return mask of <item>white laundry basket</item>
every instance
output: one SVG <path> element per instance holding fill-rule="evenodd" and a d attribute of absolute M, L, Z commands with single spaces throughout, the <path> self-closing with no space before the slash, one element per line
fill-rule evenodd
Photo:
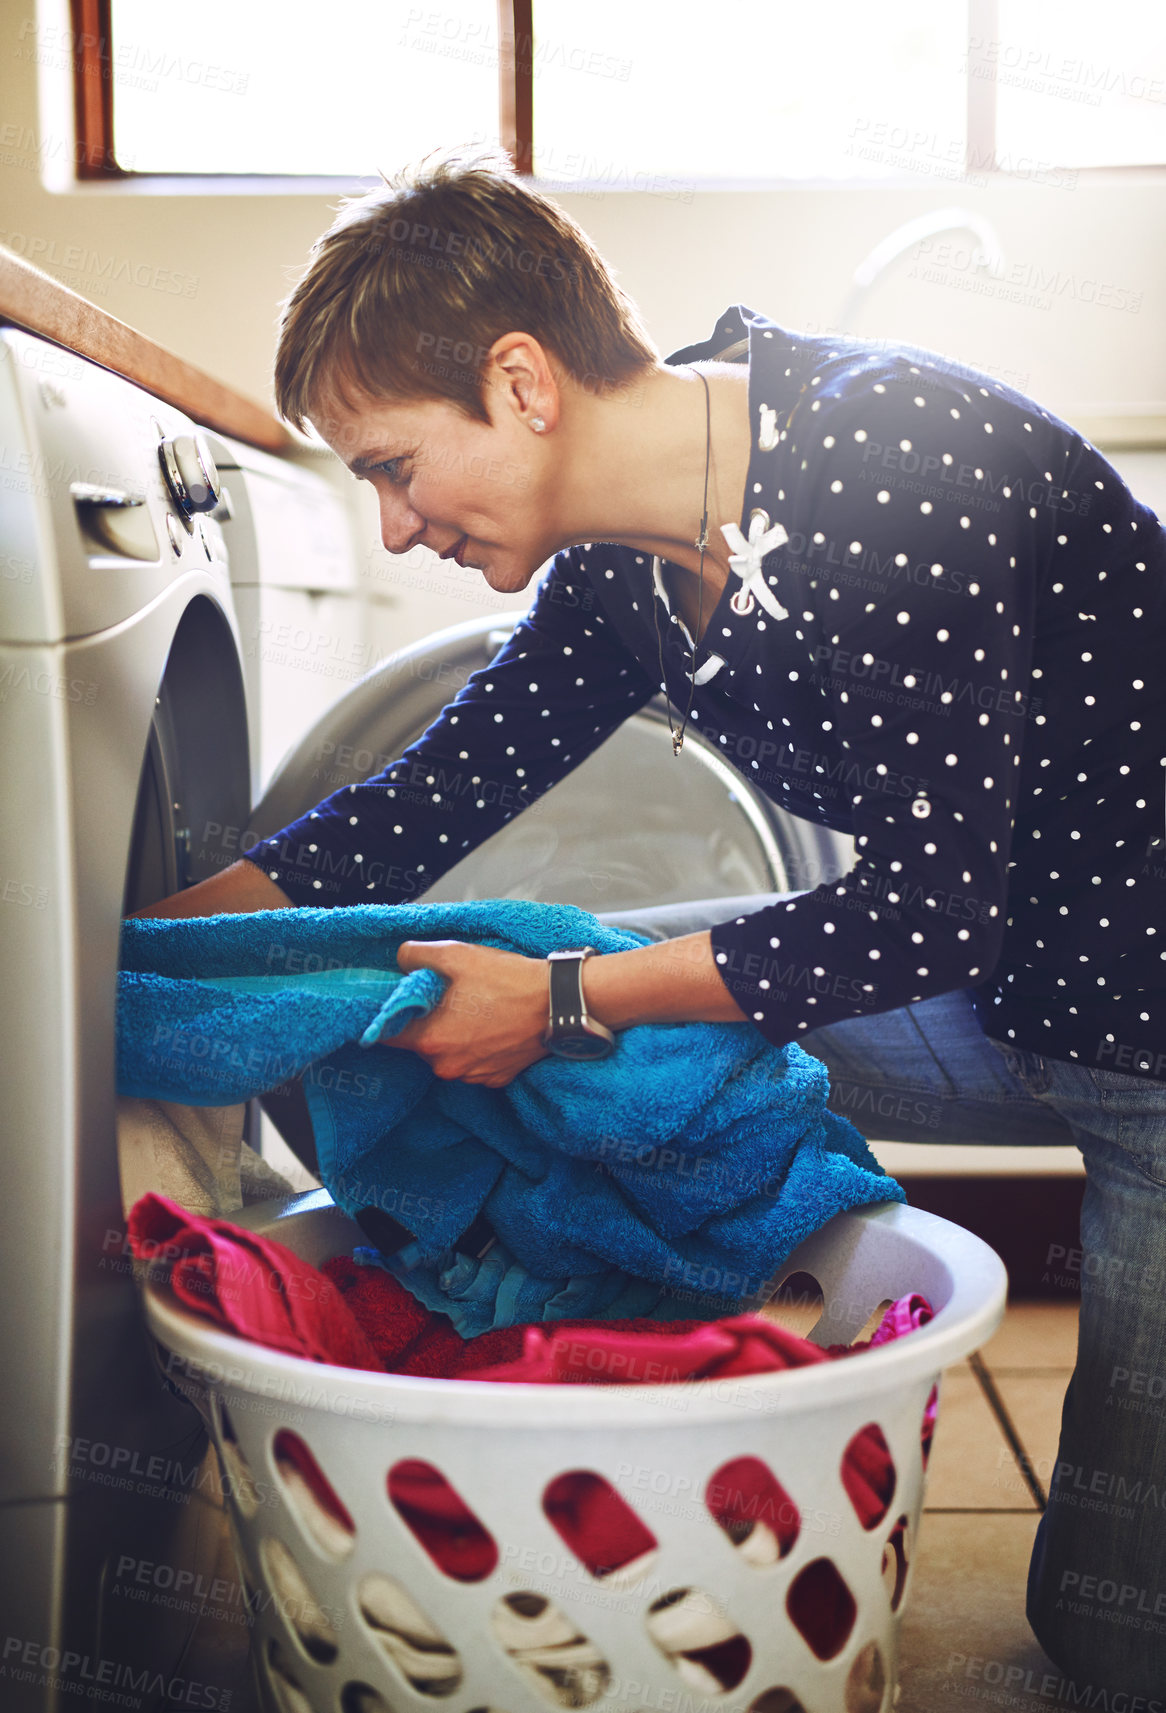
<path fill-rule="evenodd" d="M 894 1703 L 898 1624 L 918 1527 L 925 1467 L 920 1435 L 926 1404 L 943 1368 L 977 1348 L 1000 1323 L 1007 1289 L 1004 1267 L 990 1247 L 948 1221 L 896 1203 L 839 1215 L 788 1259 L 782 1275 L 808 1272 L 820 1283 L 825 1305 L 811 1336 L 820 1345 L 852 1342 L 882 1301 L 921 1291 L 937 1311 L 931 1323 L 898 1341 L 846 1360 L 773 1374 L 673 1385 L 517 1385 L 370 1374 L 291 1358 L 226 1335 L 181 1306 L 161 1281 L 146 1284 L 146 1312 L 168 1373 L 204 1408 L 223 1466 L 241 1569 L 255 1610 L 254 1653 L 265 1696 L 277 1713 L 545 1713 L 548 1707 L 586 1707 L 593 1713 L 884 1713 Z M 554 1481 L 607 1482 L 656 1542 L 633 1562 L 605 1575 L 578 1556 L 543 1501 Z M 389 1473 L 406 1461 L 438 1470 L 481 1524 L 473 1577 L 446 1575 L 390 1497 Z M 238 1221 L 274 1237 L 316 1265 L 365 1239 L 320 1192 L 248 1209 Z M 762 1518 L 729 1534 L 707 1507 L 717 1483 L 760 1471 L 772 1471 L 797 1536 L 780 1557 L 778 1536 Z M 885 1514 L 864 1528 L 841 1477 L 848 1446 L 871 1423 L 883 1434 L 895 1472 Z M 338 1503 L 317 1501 L 303 1472 L 326 1482 Z"/>

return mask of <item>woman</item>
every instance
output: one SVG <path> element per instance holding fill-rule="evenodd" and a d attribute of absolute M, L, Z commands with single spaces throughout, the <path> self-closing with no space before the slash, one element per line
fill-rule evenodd
<path fill-rule="evenodd" d="M 797 335 L 735 306 L 705 339 L 661 363 L 633 308 L 579 228 L 490 155 L 445 157 L 349 206 L 322 240 L 284 312 L 276 396 L 291 421 L 308 421 L 379 497 L 383 542 L 394 553 L 422 543 L 515 593 L 555 554 L 528 617 L 410 750 L 376 778 L 336 794 L 230 869 L 159 908 L 169 914 L 410 900 L 588 755 L 626 717 L 664 687 L 679 757 L 689 722 L 760 788 L 793 812 L 854 835 L 857 861 L 848 875 L 798 895 L 671 915 L 657 944 L 573 966 L 592 1044 L 638 1021 L 748 1019 L 775 1043 L 799 1039 L 829 1065 L 842 1111 L 868 1089 L 938 1102 L 938 1128 L 887 1127 L 909 1139 L 1077 1142 L 1087 1161 L 1079 1363 L 1066 1402 L 1057 1473 L 1034 1551 L 1028 1613 L 1041 1642 L 1066 1671 L 1144 1695 L 1163 1688 L 1166 1527 L 1097 1498 L 1097 1471 L 1145 1494 L 1163 1477 L 1157 1418 L 1127 1407 L 1132 1375 L 1158 1375 L 1166 1343 L 1161 1296 L 1166 1160 L 1166 894 L 1148 854 L 1162 837 L 1166 536 L 1102 457 L 1067 426 L 1012 390 L 933 355 Z M 502 1086 L 547 1050 L 548 973 L 541 962 L 475 946 L 411 943 L 401 966 L 433 965 L 450 978 L 449 1004 L 397 1037 L 445 1076 Z M 1077 1594 L 1109 1585 L 1150 1601 L 1135 1627 Z"/>

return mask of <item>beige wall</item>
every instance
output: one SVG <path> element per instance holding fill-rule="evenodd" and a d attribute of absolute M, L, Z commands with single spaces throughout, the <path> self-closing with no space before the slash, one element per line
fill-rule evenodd
<path fill-rule="evenodd" d="M 760 192 L 681 192 L 672 198 L 620 192 L 562 197 L 615 265 L 665 350 L 703 335 L 725 304 L 740 300 L 788 324 L 815 329 L 833 326 L 854 268 L 874 243 L 902 220 L 956 204 L 986 216 L 998 231 L 1011 278 L 987 281 L 968 266 L 968 239 L 953 241 L 949 256 L 904 257 L 871 291 L 852 328 L 873 337 L 903 337 L 980 364 L 1069 416 L 1107 406 L 1166 411 L 1166 246 L 1163 213 L 1166 171 L 1084 176 L 1064 189 L 1009 179 L 965 188 L 937 175 L 906 186 L 789 188 Z M 268 398 L 275 307 L 328 218 L 337 191 L 159 195 L 136 189 L 46 188 L 41 169 L 63 187 L 71 157 L 67 75 L 51 61 L 38 67 L 34 0 L 0 0 L 0 238 L 122 318 L 253 395 Z M 62 0 L 45 0 L 39 17 L 51 23 Z"/>

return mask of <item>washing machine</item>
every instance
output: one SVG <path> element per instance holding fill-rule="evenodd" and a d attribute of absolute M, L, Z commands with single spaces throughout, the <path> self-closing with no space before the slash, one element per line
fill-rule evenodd
<path fill-rule="evenodd" d="M 358 680 L 378 658 L 369 639 L 368 602 L 358 576 L 354 510 L 341 489 L 312 464 L 335 461 L 331 454 L 304 447 L 292 457 L 278 457 L 224 435 L 210 433 L 205 437 L 221 478 L 219 517 L 228 552 L 233 601 L 239 632 L 253 759 L 252 793 L 257 795 L 286 751 L 346 688 Z M 356 488 L 346 472 L 343 477 L 354 499 Z"/>
<path fill-rule="evenodd" d="M 389 764 L 496 649 L 519 614 L 473 619 L 393 655 L 347 686 L 333 677 L 314 719 L 250 806 L 286 736 L 276 703 L 263 736 L 263 652 L 245 646 L 270 634 L 267 564 L 302 597 L 342 596 L 348 522 L 317 474 L 198 432 L 192 420 L 117 376 L 25 332 L 0 328 L 0 949 L 5 985 L 0 1044 L 5 1133 L 0 1358 L 6 1402 L 0 1427 L 0 1707 L 54 1713 L 115 1697 L 145 1713 L 186 1705 L 251 1710 L 246 1593 L 224 1558 L 225 1485 L 192 1407 L 167 1384 L 145 1333 L 124 1236 L 115 1129 L 114 1010 L 120 917 L 211 874 L 331 792 Z M 793 889 L 846 870 L 843 843 L 770 804 L 693 732 L 678 770 L 660 708 L 640 710 L 545 800 L 455 867 L 427 898 L 521 896 L 609 911 L 694 897 Z M 307 1163 L 291 1117 L 284 1134 Z"/>
<path fill-rule="evenodd" d="M 94 364 L 16 328 L 0 328 L 0 917 L 4 993 L 0 1029 L 4 1145 L 0 1342 L 0 1707 L 48 1712 L 107 1700 L 144 1710 L 229 1704 L 223 1682 L 200 1684 L 183 1674 L 203 1598 L 196 1578 L 222 1555 L 223 1492 L 198 1421 L 185 1401 L 162 1383 L 142 1325 L 124 1234 L 115 1129 L 114 1010 L 120 917 L 215 871 L 221 860 L 221 828 L 246 824 L 255 762 L 248 730 L 242 649 L 232 605 L 223 505 L 208 448 L 187 416 Z"/>

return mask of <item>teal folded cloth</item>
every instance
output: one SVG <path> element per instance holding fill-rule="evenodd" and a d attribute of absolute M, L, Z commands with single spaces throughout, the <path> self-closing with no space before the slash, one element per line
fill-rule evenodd
<path fill-rule="evenodd" d="M 185 920 L 137 919 L 123 925 L 118 1002 L 118 1090 L 197 1105 L 229 1105 L 302 1076 L 324 1184 L 350 1216 L 378 1208 L 406 1227 L 414 1240 L 384 1262 L 422 1302 L 449 1315 L 466 1337 L 495 1326 L 551 1319 L 650 1314 L 663 1319 L 734 1311 L 765 1298 L 767 1281 L 799 1242 L 845 1208 L 906 1197 L 847 1120 L 828 1111 L 826 1068 L 794 1043 L 776 1049 L 749 1023 L 650 1024 L 623 1030 L 609 1058 L 584 1064 L 546 1056 L 500 1090 L 438 1079 L 419 1055 L 390 1045 L 393 1034 L 437 1004 L 447 984 L 435 971 L 399 972 L 395 953 L 403 940 L 456 939 L 534 956 L 587 943 L 604 955 L 646 943 L 571 906 L 494 899 L 472 903 L 286 910 Z M 460 1255 L 456 1240 L 483 1213 L 499 1241 L 484 1257 Z"/>

